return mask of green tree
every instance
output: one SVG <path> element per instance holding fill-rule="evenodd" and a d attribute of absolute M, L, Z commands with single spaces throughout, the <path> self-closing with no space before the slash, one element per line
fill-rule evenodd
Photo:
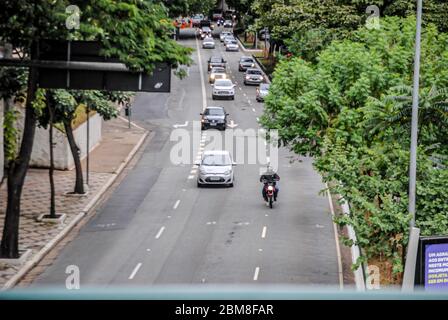
<path fill-rule="evenodd" d="M 337 219 L 338 224 L 351 224 L 357 233 L 358 243 L 365 253 L 364 260 L 381 257 L 390 262 L 395 276 L 394 281 L 399 281 L 403 266 L 404 254 L 408 239 L 408 221 L 407 204 L 410 133 L 410 103 L 415 32 L 415 18 L 408 18 L 389 17 L 381 19 L 381 29 L 372 30 L 362 27 L 351 35 L 350 39 L 332 41 L 320 54 L 315 64 L 297 58 L 281 60 L 275 71 L 269 95 L 265 99 L 265 112 L 261 119 L 262 124 L 268 128 L 278 129 L 281 143 L 302 155 L 315 156 L 315 166 L 329 184 L 332 192 L 342 195 L 350 204 L 351 214 Z M 446 234 L 448 222 L 447 193 L 442 185 L 447 173 L 448 144 L 446 139 L 448 127 L 447 98 L 446 93 L 447 81 L 447 35 L 439 32 L 435 25 L 427 24 L 422 35 L 422 66 L 420 100 L 421 110 L 419 128 L 420 135 L 418 152 L 417 225 L 421 227 L 423 234 Z"/>
<path fill-rule="evenodd" d="M 90 1 L 70 1 L 62 0 L 49 2 L 44 0 L 34 1 L 19 0 L 3 2 L 0 14 L 0 34 L 3 41 L 10 44 L 28 58 L 36 58 L 36 45 L 40 39 L 76 39 L 99 40 L 104 47 L 104 55 L 118 58 L 126 64 L 131 70 L 141 70 L 150 73 L 157 62 L 167 62 L 175 65 L 191 63 L 190 53 L 191 49 L 181 46 L 170 38 L 170 32 L 173 28 L 168 18 L 165 7 L 159 4 L 148 1 L 131 0 L 123 1 L 102 0 Z M 19 153 L 12 162 L 8 171 L 8 195 L 5 222 L 0 248 L 0 256 L 7 258 L 18 258 L 18 241 L 21 193 L 32 150 L 37 117 L 35 109 L 42 105 L 42 99 L 36 99 L 38 68 L 31 67 L 28 73 L 24 129 Z M 66 11 L 67 5 L 78 5 L 81 12 L 79 29 L 72 31 L 66 28 L 65 22 L 69 15 Z"/>

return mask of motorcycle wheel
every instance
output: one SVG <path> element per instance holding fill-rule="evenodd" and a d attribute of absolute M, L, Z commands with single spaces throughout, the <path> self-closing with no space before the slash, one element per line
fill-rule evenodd
<path fill-rule="evenodd" d="M 269 199 L 269 205 L 272 210 L 273 207 L 273 200 L 271 196 Z"/>

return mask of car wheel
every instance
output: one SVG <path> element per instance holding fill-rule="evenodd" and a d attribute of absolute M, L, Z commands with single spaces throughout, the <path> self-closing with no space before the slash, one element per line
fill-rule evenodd
<path fill-rule="evenodd" d="M 233 187 L 234 185 L 233 181 L 232 183 L 228 184 L 228 187 Z"/>
<path fill-rule="evenodd" d="M 235 100 L 235 98 L 236 97 L 232 96 L 231 100 Z"/>
<path fill-rule="evenodd" d="M 197 183 L 197 187 L 200 188 L 202 187 L 202 184 L 198 182 Z"/>
<path fill-rule="evenodd" d="M 212 100 L 215 100 L 216 98 L 213 94 L 212 96 Z"/>

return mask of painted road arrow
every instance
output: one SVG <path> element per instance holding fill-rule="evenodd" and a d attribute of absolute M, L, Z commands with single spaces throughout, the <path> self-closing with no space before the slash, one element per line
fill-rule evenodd
<path fill-rule="evenodd" d="M 229 125 L 228 123 L 228 127 L 233 128 L 239 125 L 237 123 L 236 125 L 232 119 Z"/>
<path fill-rule="evenodd" d="M 173 125 L 174 128 L 185 127 L 188 125 L 188 121 L 184 121 L 186 122 L 182 125 L 181 124 L 177 124 Z"/>

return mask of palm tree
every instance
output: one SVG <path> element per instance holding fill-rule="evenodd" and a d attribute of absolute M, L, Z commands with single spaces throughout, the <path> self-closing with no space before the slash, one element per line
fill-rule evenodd
<path fill-rule="evenodd" d="M 374 135 L 379 134 L 389 127 L 395 127 L 399 126 L 406 130 L 410 130 L 412 113 L 412 95 L 413 87 L 406 85 L 394 86 L 389 90 L 390 94 L 379 99 L 371 97 L 368 101 L 366 106 L 360 109 L 365 115 L 365 119 L 363 123 L 367 134 Z M 419 123 L 421 128 L 431 126 L 448 128 L 448 88 L 439 89 L 434 85 L 429 88 L 422 88 L 419 99 Z"/>

